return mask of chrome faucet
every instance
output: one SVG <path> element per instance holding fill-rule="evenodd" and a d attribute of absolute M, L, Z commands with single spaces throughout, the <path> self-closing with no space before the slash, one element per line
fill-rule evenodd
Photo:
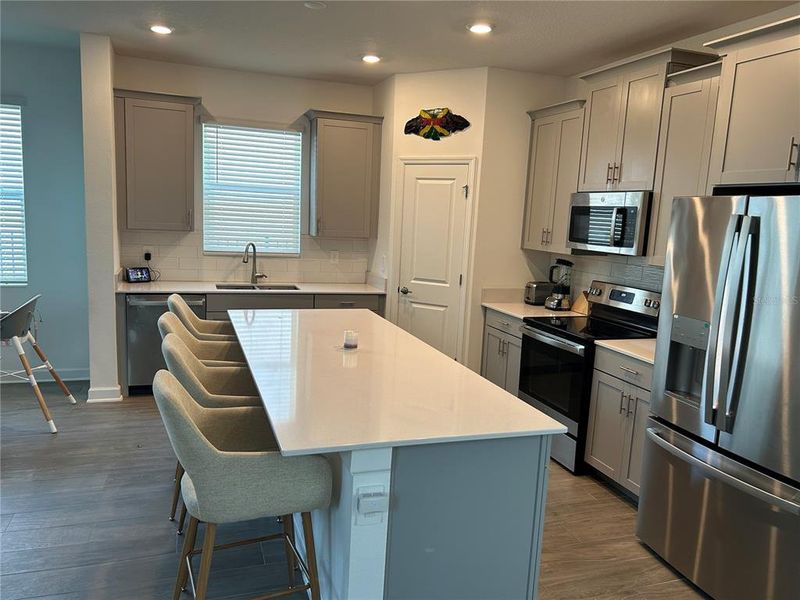
<path fill-rule="evenodd" d="M 255 243 L 251 242 L 246 245 L 243 257 L 242 262 L 246 264 L 249 262 L 249 251 L 252 247 L 252 268 L 250 281 L 253 285 L 258 283 L 259 278 L 267 278 L 268 275 L 257 272 L 257 265 L 256 260 L 257 252 Z"/>

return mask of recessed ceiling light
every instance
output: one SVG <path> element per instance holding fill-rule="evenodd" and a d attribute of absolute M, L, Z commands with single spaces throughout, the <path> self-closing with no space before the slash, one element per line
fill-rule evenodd
<path fill-rule="evenodd" d="M 167 35 L 172 33 L 173 29 L 164 25 L 157 24 L 151 26 L 150 29 L 154 33 L 162 35 Z"/>
<path fill-rule="evenodd" d="M 366 55 L 362 57 L 362 61 L 370 64 L 377 63 L 381 61 L 381 58 L 375 55 Z"/>
<path fill-rule="evenodd" d="M 327 3 L 323 1 L 319 0 L 311 0 L 304 2 L 304 6 L 309 9 L 314 10 L 319 10 L 327 8 Z"/>
<path fill-rule="evenodd" d="M 471 32 L 477 34 L 488 34 L 493 30 L 493 26 L 487 23 L 481 23 L 474 23 L 466 28 Z"/>

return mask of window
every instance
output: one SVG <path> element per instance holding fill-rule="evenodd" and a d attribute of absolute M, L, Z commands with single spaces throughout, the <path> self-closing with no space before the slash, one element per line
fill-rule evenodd
<path fill-rule="evenodd" d="M 27 283 L 27 267 L 23 167 L 21 107 L 16 105 L 0 104 L 0 283 L 6 285 L 23 285 Z"/>
<path fill-rule="evenodd" d="M 259 252 L 281 254 L 300 254 L 302 133 L 293 131 L 210 124 L 203 126 L 203 222 L 204 250 L 212 252 L 241 252 L 248 242 L 254 242 Z"/>

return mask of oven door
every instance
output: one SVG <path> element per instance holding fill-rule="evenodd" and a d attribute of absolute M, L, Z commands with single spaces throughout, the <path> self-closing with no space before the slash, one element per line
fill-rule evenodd
<path fill-rule="evenodd" d="M 522 399 L 566 424 L 571 435 L 576 436 L 587 388 L 585 346 L 525 325 L 522 329 L 523 335 L 519 390 Z"/>

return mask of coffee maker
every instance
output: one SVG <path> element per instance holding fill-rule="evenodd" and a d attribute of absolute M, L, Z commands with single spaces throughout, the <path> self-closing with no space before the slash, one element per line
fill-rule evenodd
<path fill-rule="evenodd" d="M 569 310 L 571 306 L 570 290 L 571 274 L 573 263 L 565 259 L 558 258 L 550 268 L 549 273 L 549 280 L 553 285 L 553 292 L 545 299 L 545 307 L 551 310 Z"/>

